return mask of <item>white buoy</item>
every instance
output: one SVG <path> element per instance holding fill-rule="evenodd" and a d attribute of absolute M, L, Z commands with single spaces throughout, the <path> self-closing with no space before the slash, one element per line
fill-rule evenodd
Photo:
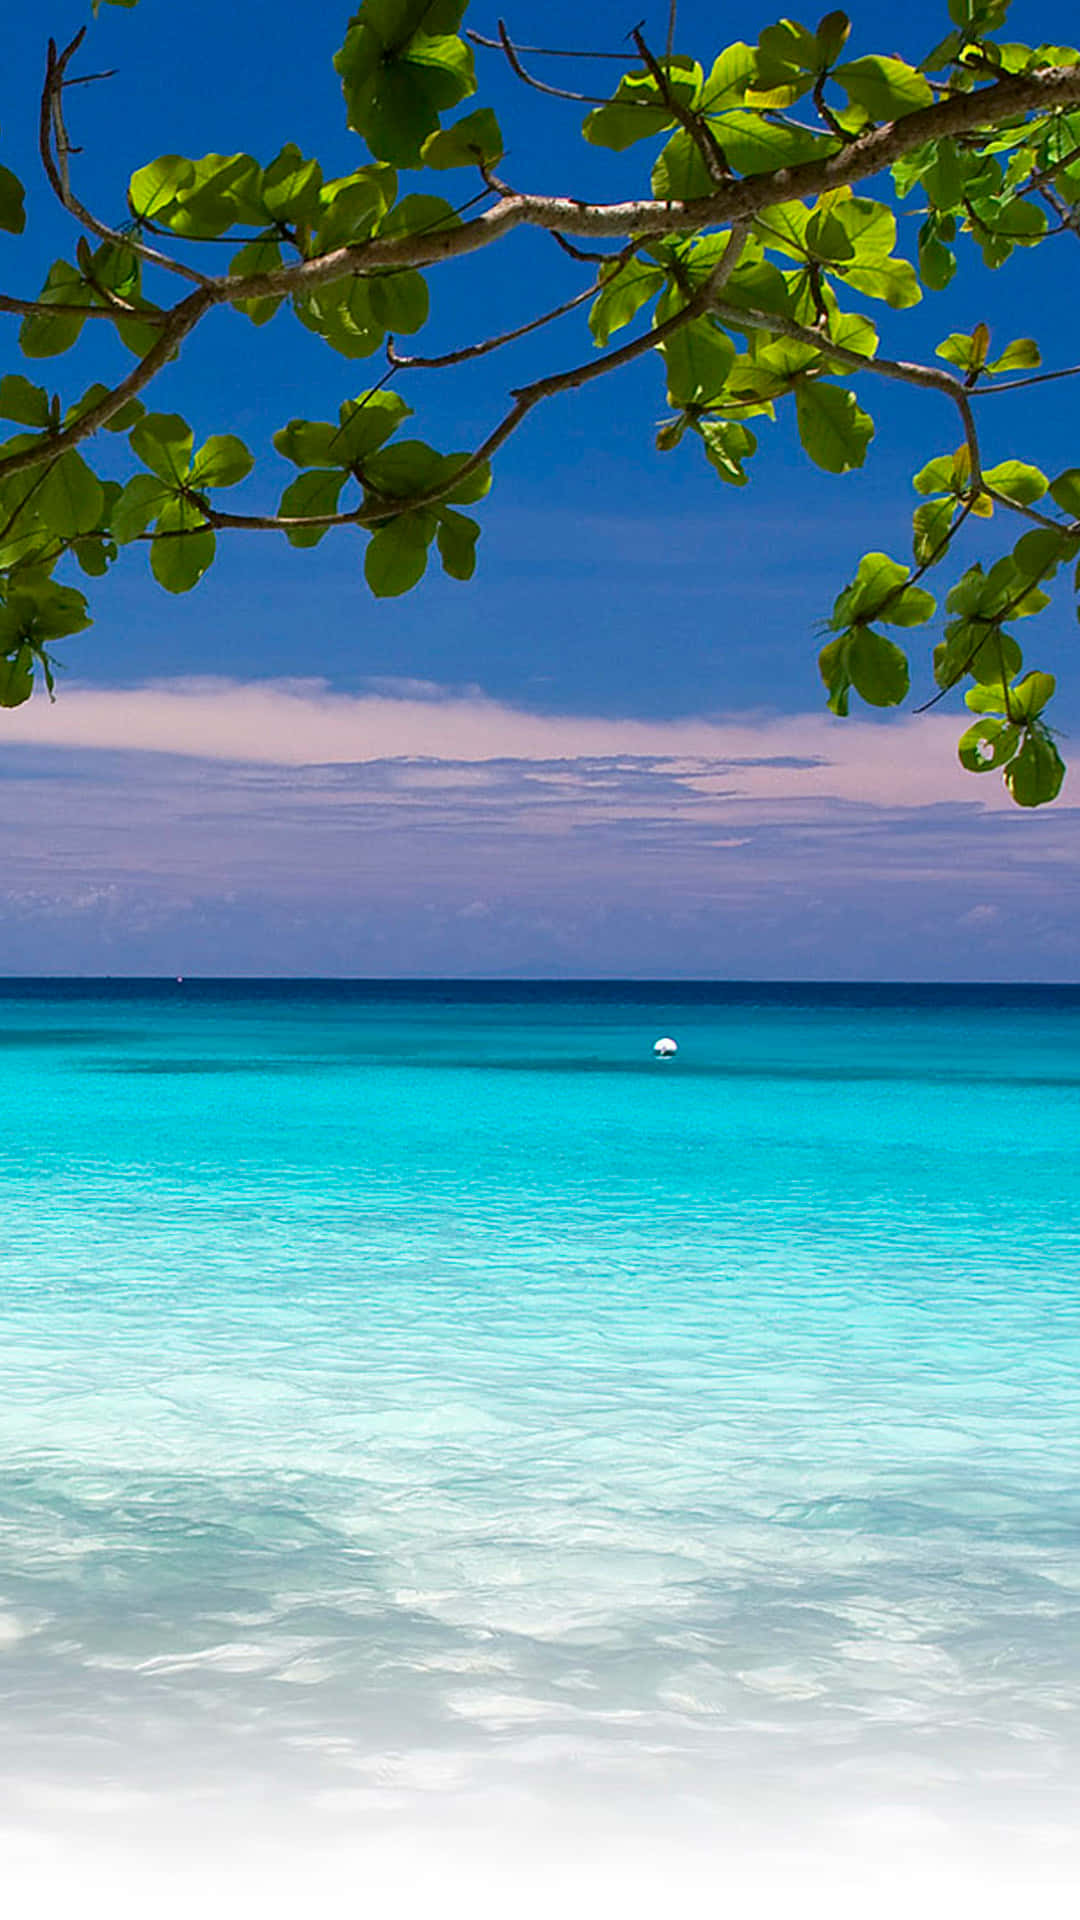
<path fill-rule="evenodd" d="M 655 1042 L 653 1050 L 656 1057 L 663 1058 L 669 1058 L 675 1055 L 678 1050 L 676 1041 L 669 1037 L 662 1037 Z"/>

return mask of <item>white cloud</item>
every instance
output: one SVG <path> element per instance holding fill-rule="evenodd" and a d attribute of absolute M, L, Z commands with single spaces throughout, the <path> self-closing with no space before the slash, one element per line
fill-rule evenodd
<path fill-rule="evenodd" d="M 353 695 L 334 692 L 320 682 L 202 680 L 171 680 L 122 689 L 66 688 L 54 707 L 38 699 L 5 719 L 5 744 L 174 756 L 277 768 L 370 764 L 396 761 L 436 763 L 430 770 L 414 765 L 405 782 L 414 791 L 452 783 L 464 789 L 483 784 L 482 768 L 493 762 L 533 763 L 547 788 L 580 791 L 582 762 L 602 763 L 619 813 L 624 814 L 635 762 L 667 769 L 703 814 L 733 822 L 748 801 L 775 817 L 832 800 L 891 810 L 955 801 L 979 809 L 1009 806 L 998 776 L 977 780 L 960 769 L 955 757 L 956 717 L 938 714 L 840 722 L 823 712 L 784 717 L 744 715 L 651 719 L 539 714 L 475 694 L 444 694 L 428 686 Z M 597 780 L 589 797 L 593 813 L 604 804 Z"/>

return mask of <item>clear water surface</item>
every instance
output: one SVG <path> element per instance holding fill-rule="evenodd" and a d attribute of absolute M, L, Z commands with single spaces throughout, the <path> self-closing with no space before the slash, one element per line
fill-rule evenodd
<path fill-rule="evenodd" d="M 1080 992 L 1070 989 L 0 982 L 0 1796 L 9 1824 L 77 1817 L 87 1793 L 302 1808 L 313 1821 L 408 1822 L 420 1810 L 617 1806 L 719 1832 L 754 1819 L 848 1809 L 1039 1831 L 1051 1849 L 1069 1829 L 1080 1784 L 1080 1156 Z M 653 1040 L 676 1036 L 678 1060 L 654 1062 Z"/>

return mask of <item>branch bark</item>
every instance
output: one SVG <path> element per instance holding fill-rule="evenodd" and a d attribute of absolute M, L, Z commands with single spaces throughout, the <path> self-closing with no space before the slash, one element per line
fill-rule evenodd
<path fill-rule="evenodd" d="M 163 368 L 179 345 L 215 303 L 214 292 L 201 287 L 185 298 L 165 316 L 160 338 L 126 377 L 68 427 L 54 434 L 45 435 L 37 444 L 0 459 L 0 479 L 35 466 L 90 437 L 119 411 L 129 399 L 139 394 Z"/>
<path fill-rule="evenodd" d="M 748 220 L 770 207 L 867 180 L 932 139 L 994 129 L 1010 119 L 1080 105 L 1080 67 L 1060 67 L 1006 77 L 974 92 L 944 98 L 903 118 L 874 129 L 831 155 L 778 171 L 732 180 L 705 198 L 686 202 L 649 199 L 603 204 L 561 196 L 511 193 L 474 219 L 448 230 L 352 243 L 313 259 L 245 277 L 226 276 L 213 283 L 220 297 L 229 302 L 303 291 L 354 274 L 433 265 L 475 252 L 522 225 L 588 239 L 644 239 Z"/>
<path fill-rule="evenodd" d="M 970 393 L 959 379 L 944 370 L 881 356 L 868 356 L 833 342 L 825 332 L 804 326 L 783 316 L 713 301 L 712 308 L 729 325 L 740 331 L 765 331 L 786 336 L 817 349 L 829 358 L 856 373 L 871 373 L 924 389 L 942 393 L 952 400 L 959 411 L 971 460 L 972 486 L 976 491 L 981 477 L 981 459 L 977 430 L 970 402 Z"/>

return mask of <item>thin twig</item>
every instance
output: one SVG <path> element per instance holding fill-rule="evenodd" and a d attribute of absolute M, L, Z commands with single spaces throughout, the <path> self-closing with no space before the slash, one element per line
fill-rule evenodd
<path fill-rule="evenodd" d="M 149 324 L 164 324 L 167 316 L 153 309 L 147 310 L 117 304 L 117 314 L 104 306 L 85 306 L 26 299 L 0 294 L 0 312 L 29 316 L 55 317 L 61 314 L 75 316 L 83 320 L 92 318 L 115 320 L 116 316 L 136 318 Z"/>
<path fill-rule="evenodd" d="M 724 256 L 706 282 L 681 311 L 620 348 L 562 372 L 542 378 L 512 392 L 513 405 L 479 447 L 438 486 L 415 496 L 390 499 L 369 494 L 362 506 L 348 513 L 297 518 L 268 515 L 237 515 L 213 508 L 199 497 L 196 502 L 211 527 L 244 531 L 284 531 L 352 525 L 373 528 L 405 513 L 437 505 L 475 471 L 488 463 L 542 400 L 576 389 L 649 353 L 682 328 L 706 313 L 735 267 L 745 246 L 747 227 L 742 225 L 733 230 Z"/>
<path fill-rule="evenodd" d="M 35 446 L 23 449 L 0 459 L 0 479 L 32 467 L 89 437 L 108 422 L 126 403 L 144 389 L 171 358 L 182 341 L 220 298 L 213 289 L 204 287 L 195 290 L 181 301 L 165 317 L 159 339 L 123 380 L 67 427 Z"/>
<path fill-rule="evenodd" d="M 626 57 L 625 51 L 613 52 L 595 50 L 577 50 L 518 44 L 516 48 L 517 52 L 548 57 L 579 59 L 598 59 L 625 63 Z M 472 29 L 466 29 L 464 37 L 481 47 L 496 51 L 505 51 L 501 40 L 489 38 Z"/>
<path fill-rule="evenodd" d="M 756 216 L 781 202 L 810 198 L 869 178 L 928 141 L 973 132 L 1026 112 L 1048 112 L 1080 103 L 1080 66 L 1009 76 L 987 87 L 938 101 L 888 125 L 876 127 L 836 153 L 771 173 L 738 178 L 693 202 L 645 200 L 603 204 L 563 196 L 515 193 L 456 229 L 430 234 L 420 241 L 410 234 L 355 242 L 315 258 L 255 275 L 235 276 L 213 284 L 220 298 L 231 301 L 291 293 L 378 268 L 421 267 L 478 251 L 521 224 L 584 239 L 642 238 L 728 224 Z"/>
<path fill-rule="evenodd" d="M 579 248 L 558 231 L 552 231 L 550 236 L 568 256 L 580 262 L 606 264 L 620 257 L 615 253 L 603 253 L 599 251 Z"/>
<path fill-rule="evenodd" d="M 386 347 L 387 355 L 394 367 L 405 369 L 436 369 L 460 364 L 495 351 L 570 313 L 597 294 L 598 286 L 594 283 L 560 305 L 516 328 L 476 344 L 437 356 L 399 355 L 394 348 L 393 336 L 388 336 Z M 631 256 L 627 249 L 622 256 L 615 256 L 621 263 Z"/>
<path fill-rule="evenodd" d="M 685 130 L 700 155 L 710 181 L 719 186 L 730 180 L 732 173 L 724 151 L 708 123 L 679 100 L 668 76 L 647 45 L 639 28 L 633 28 L 632 37 L 640 58 L 647 69 L 671 114 Z"/>
<path fill-rule="evenodd" d="M 71 187 L 68 157 L 71 149 L 63 117 L 62 100 L 67 64 L 81 43 L 86 31 L 85 26 L 60 54 L 54 41 L 50 39 L 41 103 L 39 129 L 39 149 L 44 169 L 54 193 L 62 205 L 88 231 L 100 239 L 127 249 L 148 264 L 158 266 L 202 287 L 211 284 L 206 275 L 101 222 L 79 200 Z"/>
<path fill-rule="evenodd" d="M 972 390 L 972 398 L 988 397 L 993 394 L 1012 391 L 1069 377 L 1074 377 L 1080 373 L 1080 365 L 1031 375 L 1017 380 L 999 383 L 989 386 L 980 386 Z"/>
<path fill-rule="evenodd" d="M 1076 522 L 1063 522 L 1041 512 L 1033 506 L 1016 501 L 987 483 L 984 477 L 980 490 L 998 505 L 1027 519 L 1047 530 L 1066 535 L 1077 532 Z"/>
<path fill-rule="evenodd" d="M 857 373 L 872 373 L 928 390 L 941 392 L 951 399 L 959 411 L 971 460 L 971 485 L 976 488 L 980 482 L 981 460 L 977 431 L 970 404 L 970 396 L 959 379 L 945 371 L 915 363 L 898 361 L 882 356 L 868 356 L 833 342 L 824 332 L 804 326 L 779 314 L 712 302 L 713 310 L 738 331 L 764 331 L 789 337 L 818 350 L 825 357 Z"/>
<path fill-rule="evenodd" d="M 601 106 L 609 104 L 607 97 L 592 96 L 579 92 L 555 87 L 537 79 L 526 70 L 501 18 L 497 23 L 499 42 L 512 71 L 518 79 L 533 89 L 550 96 L 578 103 Z"/>

